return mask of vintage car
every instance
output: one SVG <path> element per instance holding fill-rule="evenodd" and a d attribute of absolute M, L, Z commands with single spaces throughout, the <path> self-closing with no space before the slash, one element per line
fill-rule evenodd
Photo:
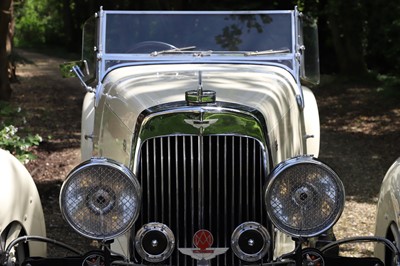
<path fill-rule="evenodd" d="M 383 237 L 395 242 L 398 247 L 400 247 L 400 208 L 400 157 L 390 167 L 385 176 L 382 183 L 378 200 L 375 235 Z M 393 254 L 391 250 L 382 245 L 375 245 L 375 255 L 388 265 L 393 262 Z"/>
<path fill-rule="evenodd" d="M 345 197 L 341 180 L 329 166 L 318 160 L 320 136 L 318 108 L 313 93 L 306 85 L 317 82 L 319 77 L 316 25 L 295 9 L 290 11 L 236 11 L 232 12 L 148 11 L 99 11 L 84 24 L 82 60 L 62 65 L 65 76 L 77 75 L 86 91 L 82 115 L 82 161 L 67 177 L 60 191 L 60 208 L 67 223 L 80 234 L 99 243 L 99 247 L 91 252 L 58 259 L 47 257 L 27 257 L 21 265 L 296 265 L 382 265 L 377 258 L 345 258 L 337 255 L 337 245 L 353 241 L 381 241 L 398 253 L 392 242 L 378 238 L 335 240 L 332 228 L 342 213 Z M 22 237 L 13 241 L 2 254 L 6 260 L 13 246 L 38 238 Z"/>
<path fill-rule="evenodd" d="M 0 213 L 0 229 L 1 241 L 0 247 L 1 255 L 4 255 L 3 251 L 12 241 L 18 237 L 22 237 L 30 235 L 41 236 L 46 237 L 46 231 L 43 211 L 40 198 L 34 182 L 31 176 L 22 163 L 6 150 L 0 149 L 0 200 L 1 204 Z M 14 263 L 28 256 L 46 256 L 46 243 L 39 243 L 27 242 L 20 245 L 10 248 L 8 258 L 9 263 Z"/>

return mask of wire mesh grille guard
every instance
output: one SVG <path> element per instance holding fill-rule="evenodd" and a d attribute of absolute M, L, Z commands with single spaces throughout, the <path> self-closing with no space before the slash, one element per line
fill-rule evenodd
<path fill-rule="evenodd" d="M 342 183 L 335 173 L 322 164 L 310 163 L 306 162 L 297 164 L 287 167 L 279 173 L 269 184 L 266 194 L 266 207 L 271 219 L 278 228 L 287 233 L 294 236 L 303 236 L 305 237 L 318 235 L 331 227 L 338 219 L 343 209 L 344 203 L 344 191 Z"/>
<path fill-rule="evenodd" d="M 236 227 L 246 221 L 255 221 L 267 227 L 267 219 L 263 204 L 262 189 L 265 179 L 265 166 L 263 162 L 265 154 L 259 142 L 251 138 L 235 136 L 171 136 L 151 139 L 142 144 L 138 179 L 143 189 L 143 201 L 141 213 L 135 226 L 137 231 L 144 224 L 156 221 L 167 225 L 174 233 L 176 240 L 176 248 L 170 259 L 161 263 L 172 265 L 196 265 L 196 261 L 187 256 L 180 254 L 177 248 L 193 248 L 193 237 L 196 231 L 203 229 L 209 230 L 214 238 L 213 248 L 231 247 L 231 236 Z M 230 248 L 226 253 L 212 260 L 213 265 L 238 265 L 239 261 Z"/>
<path fill-rule="evenodd" d="M 120 166 L 110 164 L 97 163 L 99 164 L 86 164 L 72 172 L 64 184 L 60 196 L 64 216 L 73 228 L 84 236 L 97 239 L 108 239 L 120 234 L 129 228 L 137 217 L 140 202 L 139 185 L 126 169 L 119 169 Z"/>

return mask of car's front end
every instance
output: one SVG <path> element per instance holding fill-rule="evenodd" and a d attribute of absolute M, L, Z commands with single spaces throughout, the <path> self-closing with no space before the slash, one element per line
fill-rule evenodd
<path fill-rule="evenodd" d="M 332 229 L 344 207 L 344 189 L 339 177 L 331 168 L 317 159 L 319 151 L 319 121 L 317 104 L 311 90 L 303 85 L 318 80 L 318 61 L 315 40 L 316 27 L 309 27 L 311 35 L 305 34 L 304 17 L 297 11 L 181 12 L 101 11 L 84 26 L 83 58 L 73 69 L 87 90 L 82 114 L 82 162 L 68 176 L 61 190 L 60 206 L 65 219 L 77 232 L 102 244 L 99 250 L 63 261 L 68 264 L 85 265 L 152 265 L 334 265 L 339 262 L 355 265 L 356 261 L 335 255 L 336 244 Z M 29 265 L 40 265 L 57 261 L 29 259 Z M 362 260 L 363 265 L 379 265 L 379 260 L 370 258 Z"/>

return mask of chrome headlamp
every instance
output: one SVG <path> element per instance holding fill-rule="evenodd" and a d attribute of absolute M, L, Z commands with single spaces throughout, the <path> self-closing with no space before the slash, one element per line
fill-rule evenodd
<path fill-rule="evenodd" d="M 278 229 L 292 236 L 301 237 L 310 237 L 318 235 L 322 233 L 333 226 L 339 218 L 344 208 L 345 197 L 343 184 L 336 173 L 326 165 L 312 157 L 308 156 L 300 156 L 285 161 L 276 166 L 270 174 L 269 182 L 266 188 L 264 200 L 267 212 L 271 220 Z"/>
<path fill-rule="evenodd" d="M 60 205 L 61 211 L 66 221 L 79 233 L 89 238 L 101 240 L 109 240 L 125 232 L 133 225 L 139 214 L 141 199 L 141 188 L 139 183 L 133 173 L 125 166 L 109 159 L 98 158 L 94 158 L 83 163 L 76 167 L 68 176 L 61 189 L 60 196 Z"/>

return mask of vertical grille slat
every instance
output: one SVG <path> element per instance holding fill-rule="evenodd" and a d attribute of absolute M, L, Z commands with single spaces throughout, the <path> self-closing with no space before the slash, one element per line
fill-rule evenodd
<path fill-rule="evenodd" d="M 179 210 L 179 200 L 176 200 L 180 198 L 179 187 L 179 182 L 176 182 L 175 180 L 175 197 L 176 195 L 175 202 L 175 209 L 176 219 L 176 223 L 179 223 L 179 219 L 180 213 L 176 210 Z M 175 164 L 175 176 L 179 176 L 179 170 L 178 172 L 179 165 L 177 155 L 179 154 L 178 151 L 178 138 L 176 135 L 175 140 L 174 146 Z M 180 232 L 179 230 L 175 232 L 174 232 L 176 239 L 176 244 L 177 246 L 181 246 L 180 236 Z M 171 211 L 171 215 L 173 215 L 172 213 Z"/>
<path fill-rule="evenodd" d="M 235 178 L 231 178 L 230 183 L 231 181 L 231 200 L 230 198 L 231 206 L 231 210 L 235 210 L 236 211 L 231 211 L 230 225 L 229 229 L 230 228 L 234 227 L 235 221 L 235 213 L 239 212 L 238 211 L 238 209 L 235 209 L 235 194 L 236 196 L 235 189 Z M 234 163 L 231 163 L 231 170 L 232 176 L 235 172 L 235 165 L 234 161 L 235 157 L 234 158 L 235 152 L 235 146 L 234 139 L 231 139 L 231 156 L 230 160 Z"/>
<path fill-rule="evenodd" d="M 246 184 L 245 188 L 247 189 L 246 198 L 246 206 L 251 206 L 249 200 L 250 187 L 249 186 L 249 180 L 250 179 L 246 178 Z M 246 161 L 246 166 L 249 166 L 249 155 L 250 157 L 249 150 L 249 139 L 246 139 L 246 157 L 245 155 Z M 250 216 L 249 213 L 249 208 L 246 208 L 246 216 L 245 216 L 247 220 L 248 220 Z M 250 176 L 250 174 L 249 167 L 247 167 L 245 176 Z"/>
<path fill-rule="evenodd" d="M 224 170 L 224 194 L 223 194 L 225 198 L 224 201 L 224 233 L 225 237 L 229 233 L 227 232 L 228 228 L 228 205 L 227 207 L 228 201 L 228 196 L 227 189 L 228 191 L 227 184 L 227 161 L 228 153 L 227 151 L 228 147 L 227 142 L 227 138 L 225 135 L 224 140 L 224 151 L 223 153 L 224 161 L 222 166 Z M 227 246 L 226 239 L 227 238 L 223 238 L 223 246 Z"/>
<path fill-rule="evenodd" d="M 264 226 L 268 227 L 266 216 L 262 202 L 262 186 L 266 177 L 264 161 L 265 154 L 260 143 L 252 138 L 237 136 L 169 136 L 146 140 L 143 144 L 140 151 L 138 173 L 144 194 L 141 214 L 135 226 L 137 230 L 145 224 L 151 222 L 158 222 L 166 224 L 173 231 L 176 241 L 176 248 L 170 259 L 162 264 L 177 265 L 196 265 L 196 261 L 180 253 L 177 248 L 193 248 L 193 234 L 200 229 L 207 229 L 213 234 L 214 238 L 213 248 L 229 247 L 228 252 L 212 260 L 212 265 L 241 265 L 240 261 L 230 249 L 231 235 L 235 228 L 242 223 L 248 221 L 264 222 Z M 146 265 L 146 260 L 141 262 Z"/>
<path fill-rule="evenodd" d="M 157 190 L 158 182 L 157 178 L 158 174 L 156 164 L 157 166 L 157 158 L 161 158 L 158 156 L 156 156 L 152 158 L 154 158 L 153 165 L 153 172 L 155 173 L 153 176 L 153 189 L 154 187 L 153 195 L 154 203 L 157 203 L 158 192 Z M 154 208 L 154 214 L 155 220 L 158 220 L 158 212 L 159 208 Z M 157 148 L 156 141 L 158 139 L 154 139 L 153 142 L 154 142 L 153 147 L 153 154 L 156 154 L 156 146 Z"/>
<path fill-rule="evenodd" d="M 210 137 L 208 143 L 207 141 L 208 155 L 208 180 L 209 184 L 208 191 L 213 191 L 212 180 L 212 169 L 214 166 L 213 162 L 212 161 L 212 152 L 211 148 L 212 146 L 211 139 Z M 213 223 L 212 222 L 212 194 L 210 193 L 208 193 L 208 213 L 210 228 L 213 231 L 217 231 Z M 217 214 L 218 212 L 218 206 L 217 208 Z M 217 207 L 218 205 L 218 200 L 217 202 Z"/>
<path fill-rule="evenodd" d="M 183 189 L 184 193 L 184 201 L 183 199 L 184 205 L 184 215 L 183 213 L 184 222 L 183 227 L 184 225 L 184 232 L 188 232 L 188 226 L 189 226 L 187 218 L 188 217 L 187 200 L 186 202 L 187 196 L 187 190 L 185 189 Z M 183 152 L 182 151 L 183 157 L 183 164 L 184 172 L 183 176 L 184 188 L 188 187 L 187 186 L 187 168 L 186 170 L 187 161 L 186 154 Z M 188 238 L 184 237 L 184 245 L 185 247 L 188 246 L 187 239 Z M 183 146 L 183 150 L 186 150 L 186 145 L 185 141 L 182 142 Z M 179 212 L 179 209 L 177 209 L 177 212 Z"/>
<path fill-rule="evenodd" d="M 220 197 L 217 197 L 217 214 L 219 214 L 221 213 L 221 209 L 220 202 L 221 202 Z M 216 161 L 216 166 L 215 164 L 216 169 L 220 169 L 220 156 L 217 156 Z M 218 176 L 216 183 L 216 190 L 219 191 L 220 191 L 220 179 Z M 217 138 L 216 149 L 218 153 L 220 150 L 220 138 Z M 221 223 L 217 223 L 216 226 L 216 232 L 220 232 L 221 231 L 220 224 Z M 217 238 L 217 246 L 221 246 L 221 243 L 220 238 Z M 210 192 L 210 197 L 211 197 L 211 193 Z M 211 198 L 210 199 L 211 202 Z M 211 145 L 210 146 L 211 148 Z"/>
<path fill-rule="evenodd" d="M 161 198 L 164 199 L 165 199 L 165 192 L 166 192 L 164 188 L 165 176 L 166 172 L 164 168 L 164 159 L 165 161 L 164 152 L 164 142 L 162 141 L 161 140 L 159 145 L 160 147 L 160 152 L 161 156 L 160 165 L 161 170 L 160 174 L 161 178 L 159 181 L 161 186 Z M 162 206 L 161 211 L 161 220 L 164 220 L 165 218 L 165 213 L 164 215 L 165 209 L 165 200 L 162 200 L 161 203 Z"/>
<path fill-rule="evenodd" d="M 194 233 L 195 227 L 194 229 L 195 213 L 195 202 L 194 179 L 194 171 L 195 173 L 194 164 L 194 152 L 191 152 L 190 155 L 191 156 L 190 163 L 191 175 L 190 173 L 191 181 L 191 205 L 191 225 L 192 225 L 190 233 L 192 236 Z M 193 141 L 193 137 L 191 135 L 190 137 L 190 151 L 194 151 Z"/>
<path fill-rule="evenodd" d="M 256 155 L 256 149 L 253 149 L 253 154 L 252 152 L 253 158 L 253 164 L 252 168 L 253 174 L 252 173 L 253 179 L 253 183 L 256 184 L 256 174 L 255 176 L 256 170 L 256 165 L 255 161 Z M 253 185 L 252 190 L 253 188 L 252 198 L 253 196 L 252 206 L 255 206 L 256 204 L 256 186 Z M 253 210 L 253 216 L 257 215 L 256 214 L 256 210 L 254 208 Z"/>

